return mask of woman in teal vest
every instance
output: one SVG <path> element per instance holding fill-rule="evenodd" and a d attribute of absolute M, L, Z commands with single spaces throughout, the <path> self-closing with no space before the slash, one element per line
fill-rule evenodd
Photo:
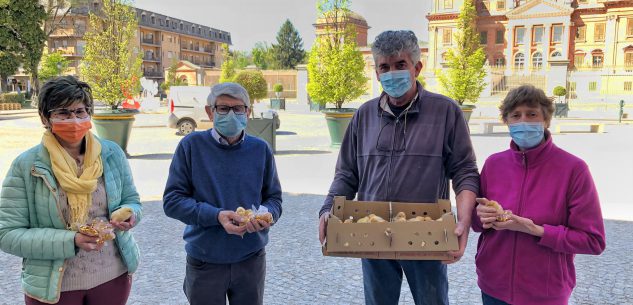
<path fill-rule="evenodd" d="M 40 144 L 23 153 L 13 162 L 3 183 L 0 195 L 0 250 L 23 258 L 22 281 L 26 304 L 71 304 L 76 305 L 125 304 L 131 288 L 131 274 L 137 269 L 139 257 L 138 246 L 129 230 L 141 220 L 142 210 L 139 197 L 134 186 L 130 167 L 122 150 L 114 143 L 99 139 L 90 132 L 93 103 L 90 86 L 70 76 L 57 78 L 46 83 L 40 93 L 38 111 L 45 130 Z M 98 230 L 91 232 L 90 225 L 95 225 Z"/>

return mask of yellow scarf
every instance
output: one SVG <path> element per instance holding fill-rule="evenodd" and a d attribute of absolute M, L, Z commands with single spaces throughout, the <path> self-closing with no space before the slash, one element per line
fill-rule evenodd
<path fill-rule="evenodd" d="M 70 221 L 70 228 L 76 231 L 78 226 L 86 223 L 92 202 L 91 194 L 96 190 L 98 179 L 103 173 L 103 168 L 101 156 L 101 145 L 89 131 L 85 136 L 86 144 L 83 171 L 79 177 L 79 169 L 74 158 L 63 148 L 52 133 L 48 130 L 43 134 L 42 144 L 46 147 L 49 152 L 53 172 L 61 187 L 67 194 L 71 214 Z"/>

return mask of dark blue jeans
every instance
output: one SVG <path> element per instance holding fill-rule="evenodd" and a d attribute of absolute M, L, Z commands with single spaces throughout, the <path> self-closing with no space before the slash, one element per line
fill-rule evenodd
<path fill-rule="evenodd" d="M 365 299 L 366 305 L 398 305 L 403 277 L 403 271 L 406 276 L 414 301 L 416 305 L 448 305 L 448 292 L 447 267 L 439 261 L 418 261 L 396 260 L 362 259 L 363 278 Z"/>
<path fill-rule="evenodd" d="M 225 305 L 227 298 L 230 305 L 263 305 L 263 298 L 266 266 L 265 251 L 266 250 L 262 249 L 247 259 L 241 262 L 230 264 L 215 264 L 203 262 L 189 256 L 187 256 L 186 272 L 183 288 L 185 294 L 188 300 L 191 305 Z"/>
<path fill-rule="evenodd" d="M 482 291 L 482 299 L 483 305 L 510 305 L 510 304 L 500 300 L 488 295 Z"/>

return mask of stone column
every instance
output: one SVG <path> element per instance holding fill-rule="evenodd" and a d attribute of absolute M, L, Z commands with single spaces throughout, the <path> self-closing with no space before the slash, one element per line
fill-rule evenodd
<path fill-rule="evenodd" d="M 571 29 L 570 24 L 569 22 L 565 22 L 563 25 L 563 30 L 562 43 L 561 52 L 563 59 L 569 60 L 569 57 L 570 29 Z"/>
<path fill-rule="evenodd" d="M 296 97 L 298 105 L 303 105 L 308 104 L 307 84 L 308 80 L 307 65 L 297 65 L 296 69 L 297 69 L 296 93 Z"/>
<path fill-rule="evenodd" d="M 512 23 L 508 23 L 506 28 L 505 31 L 505 35 L 506 47 L 504 53 L 505 58 L 506 70 L 505 74 L 507 75 L 511 75 L 512 73 L 512 69 L 514 65 L 514 60 L 512 56 L 512 49 L 514 42 L 513 36 L 514 30 L 514 24 Z"/>
<path fill-rule="evenodd" d="M 550 51 L 550 40 L 551 24 L 544 24 L 543 27 L 542 49 L 541 51 L 543 54 L 543 62 L 544 66 L 550 59 L 550 55 L 549 57 Z"/>
<path fill-rule="evenodd" d="M 524 40 L 525 44 L 523 50 L 525 57 L 524 56 L 525 60 L 524 70 L 526 74 L 529 74 L 532 67 L 531 44 L 532 46 L 532 25 L 526 25 L 525 28 L 525 38 Z"/>
<path fill-rule="evenodd" d="M 615 43 L 618 39 L 617 34 L 617 16 L 609 15 L 607 18 L 607 22 L 605 28 L 605 41 L 604 58 L 603 67 L 611 66 L 615 66 L 615 61 L 617 50 L 615 47 Z"/>

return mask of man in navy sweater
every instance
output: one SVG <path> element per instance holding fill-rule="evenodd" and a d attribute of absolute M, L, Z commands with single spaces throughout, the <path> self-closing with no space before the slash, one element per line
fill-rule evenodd
<path fill-rule="evenodd" d="M 243 218 L 234 211 L 239 207 L 247 209 L 265 207 L 272 215 L 274 224 L 282 214 L 282 192 L 272 151 L 262 139 L 245 134 L 247 118 L 251 111 L 248 92 L 237 83 L 222 83 L 214 86 L 207 100 L 206 111 L 210 119 L 214 121 L 214 129 L 192 133 L 181 140 L 174 154 L 163 199 L 163 207 L 166 215 L 184 222 L 186 226 L 183 237 L 186 242 L 187 262 L 183 288 L 190 304 L 225 304 L 227 297 L 231 305 L 263 304 L 263 297 L 265 274 L 265 247 L 268 242 L 269 222 L 253 219 L 242 226 Z"/>

